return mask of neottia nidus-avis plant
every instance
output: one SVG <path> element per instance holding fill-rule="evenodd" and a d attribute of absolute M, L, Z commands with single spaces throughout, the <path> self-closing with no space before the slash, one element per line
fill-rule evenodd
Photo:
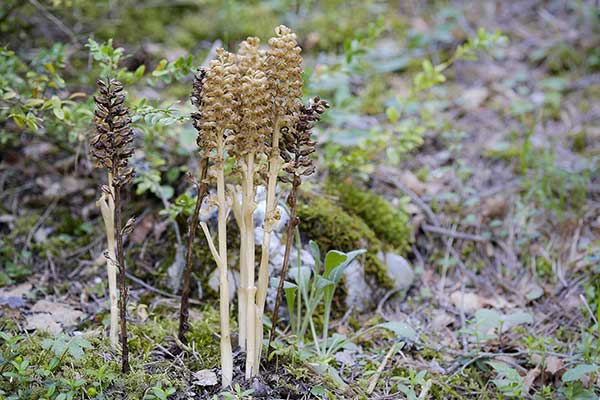
<path fill-rule="evenodd" d="M 286 174 L 282 175 L 280 179 L 284 182 L 291 183 L 292 187 L 287 199 L 287 203 L 290 210 L 290 218 L 288 222 L 286 243 L 281 273 L 277 290 L 272 320 L 272 329 L 269 337 L 268 348 L 274 338 L 275 330 L 278 319 L 278 314 L 291 251 L 293 243 L 294 232 L 300 221 L 296 214 L 297 194 L 303 178 L 312 175 L 315 171 L 315 163 L 309 156 L 316 151 L 316 143 L 311 138 L 312 129 L 315 123 L 319 121 L 322 115 L 329 106 L 327 102 L 315 96 L 307 105 L 301 105 L 298 119 L 293 130 L 284 128 L 280 154 L 285 161 L 284 170 Z"/>
<path fill-rule="evenodd" d="M 97 131 L 91 142 L 91 154 L 99 166 L 107 171 L 107 185 L 103 185 L 101 197 L 98 201 L 106 228 L 108 243 L 108 249 L 106 253 L 108 273 L 111 317 L 110 339 L 114 346 L 116 342 L 116 327 L 117 323 L 115 301 L 117 297 L 116 292 L 116 270 L 119 270 L 119 295 L 118 302 L 122 351 L 122 371 L 125 373 L 129 371 L 126 317 L 127 292 L 123 246 L 123 235 L 132 229 L 134 222 L 133 218 L 128 221 L 125 227 L 122 226 L 122 220 L 121 189 L 133 180 L 133 170 L 129 163 L 129 159 L 133 153 L 133 131 L 131 127 L 131 119 L 127 109 L 124 105 L 125 97 L 122 84 L 115 79 L 97 80 L 98 93 L 94 98 L 96 105 L 94 116 L 94 123 Z"/>
<path fill-rule="evenodd" d="M 240 230 L 240 282 L 238 293 L 239 345 L 246 353 L 246 379 L 258 374 L 263 340 L 263 319 L 268 282 L 269 248 L 273 229 L 279 218 L 277 203 L 277 184 L 280 179 L 293 185 L 289 202 L 295 204 L 296 192 L 303 176 L 314 173 L 314 166 L 309 156 L 315 149 L 309 131 L 328 105 L 317 97 L 307 106 L 302 106 L 302 60 L 295 34 L 286 26 L 278 26 L 266 49 L 261 49 L 258 38 L 249 38 L 241 44 L 237 55 L 221 49 L 217 51 L 217 56 L 203 73 L 198 112 L 193 115 L 194 123 L 199 132 L 198 141 L 202 162 L 208 161 L 208 180 L 216 184 L 216 193 L 208 201 L 218 209 L 217 246 L 206 222 L 200 224 L 219 269 L 220 285 L 221 343 L 222 382 L 225 387 L 231 383 L 233 366 L 229 322 L 229 283 L 226 221 L 231 210 Z M 266 188 L 266 202 L 261 255 L 256 272 L 254 221 L 256 186 L 263 184 Z M 233 167 L 226 186 L 225 175 L 225 157 L 231 157 Z M 283 169 L 291 176 L 281 178 L 280 174 Z M 291 230 L 298 224 L 293 214 Z"/>
<path fill-rule="evenodd" d="M 190 280 L 192 269 L 193 244 L 198 224 L 199 214 L 202 203 L 208 191 L 207 175 L 209 158 L 206 152 L 202 150 L 205 143 L 203 143 L 204 137 L 202 133 L 202 115 L 200 111 L 202 104 L 202 82 L 206 75 L 206 71 L 200 68 L 194 78 L 192 95 L 191 98 L 192 104 L 197 110 L 191 115 L 195 129 L 198 131 L 197 144 L 200 150 L 200 179 L 198 180 L 190 174 L 189 177 L 191 181 L 197 189 L 197 194 L 195 206 L 188 225 L 188 235 L 186 259 L 185 267 L 182 278 L 182 286 L 178 338 L 184 344 L 187 342 L 185 334 L 189 327 L 189 310 Z"/>

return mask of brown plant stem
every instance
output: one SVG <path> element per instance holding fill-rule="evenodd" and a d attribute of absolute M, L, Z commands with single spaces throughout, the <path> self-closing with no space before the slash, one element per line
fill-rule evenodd
<path fill-rule="evenodd" d="M 201 161 L 201 179 L 199 183 L 196 183 L 197 189 L 197 197 L 195 207 L 188 228 L 188 235 L 186 261 L 186 265 L 183 274 L 182 288 L 180 308 L 180 315 L 178 337 L 183 344 L 188 344 L 185 335 L 189 327 L 189 308 L 190 286 L 190 281 L 192 268 L 193 246 L 199 218 L 199 213 L 202 203 L 208 192 L 208 185 L 205 181 L 207 176 L 208 166 L 208 158 L 204 157 Z"/>
<path fill-rule="evenodd" d="M 275 303 L 273 311 L 271 330 L 267 347 L 266 357 L 268 361 L 271 348 L 271 344 L 275 336 L 275 330 L 278 319 L 278 315 L 283 289 L 285 279 L 287 272 L 291 250 L 293 243 L 294 232 L 300 221 L 296 214 L 297 194 L 298 189 L 301 183 L 300 177 L 295 174 L 292 184 L 292 189 L 287 199 L 287 203 L 290 209 L 290 218 L 288 222 L 287 231 L 286 243 L 279 282 L 276 294 Z"/>
<path fill-rule="evenodd" d="M 115 222 L 117 245 L 117 255 L 119 271 L 119 289 L 120 293 L 119 302 L 121 336 L 122 352 L 122 364 L 121 368 L 123 373 L 128 373 L 130 370 L 128 355 L 128 346 L 126 320 L 127 292 L 125 268 L 123 249 L 123 241 L 121 203 L 121 199 L 120 186 L 115 186 Z"/>

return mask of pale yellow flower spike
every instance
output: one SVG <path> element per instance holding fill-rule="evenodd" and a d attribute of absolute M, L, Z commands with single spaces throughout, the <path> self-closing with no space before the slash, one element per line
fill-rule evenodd
<path fill-rule="evenodd" d="M 211 61 L 203 81 L 203 104 L 201 118 L 201 141 L 204 146 L 202 150 L 212 161 L 212 170 L 210 175 L 216 180 L 217 194 L 215 203 L 218 207 L 218 250 L 214 245 L 213 240 L 206 224 L 201 222 L 202 229 L 209 243 L 209 247 L 219 268 L 220 290 L 221 359 L 222 377 L 223 388 L 231 384 L 233 371 L 233 360 L 230 334 L 229 311 L 228 263 L 227 250 L 226 223 L 229 207 L 225 193 L 224 165 L 226 137 L 237 131 L 239 119 L 237 111 L 238 106 L 236 92 L 236 85 L 239 79 L 239 72 L 233 55 L 220 48 L 217 52 L 217 59 Z"/>

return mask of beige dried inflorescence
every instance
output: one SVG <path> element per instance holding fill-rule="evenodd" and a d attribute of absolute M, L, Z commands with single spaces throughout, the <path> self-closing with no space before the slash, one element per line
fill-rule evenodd
<path fill-rule="evenodd" d="M 263 337 L 263 317 L 269 278 L 268 274 L 270 241 L 273 229 L 279 217 L 277 205 L 277 184 L 282 167 L 293 175 L 289 180 L 296 189 L 302 176 L 308 175 L 315 170 L 309 157 L 314 150 L 314 143 L 310 139 L 310 130 L 328 104 L 317 98 L 305 108 L 302 104 L 303 75 L 301 50 L 292 31 L 283 25 L 275 29 L 276 36 L 270 39 L 267 51 L 260 49 L 260 39 L 251 37 L 240 44 L 238 54 L 234 55 L 221 49 L 203 74 L 201 94 L 193 96 L 200 105 L 200 111 L 193 114 L 194 125 L 200 129 L 198 141 L 203 157 L 210 158 L 212 175 L 217 187 L 217 196 L 212 202 L 218 206 L 219 251 L 213 241 L 207 225 L 200 223 L 215 259 L 219 266 L 221 285 L 221 324 L 228 318 L 228 291 L 223 286 L 228 280 L 225 223 L 230 206 L 240 231 L 240 284 L 238 290 L 238 305 L 239 343 L 242 350 L 246 350 L 246 378 L 256 375 L 259 368 Z M 266 185 L 265 216 L 259 268 L 256 275 L 254 221 L 256 187 L 258 183 Z M 228 339 L 228 326 L 222 326 L 222 353 L 223 385 L 231 382 L 231 354 L 223 357 Z M 224 163 L 226 155 L 234 159 L 235 185 L 229 185 L 229 199 L 225 194 Z"/>
<path fill-rule="evenodd" d="M 209 153 L 218 149 L 221 144 L 222 137 L 238 129 L 240 117 L 237 111 L 239 106 L 236 90 L 239 78 L 239 71 L 235 61 L 235 55 L 219 48 L 216 60 L 212 60 L 202 79 L 202 108 L 199 123 L 200 129 L 198 143 L 201 151 Z M 215 160 L 221 164 L 223 160 Z"/>
<path fill-rule="evenodd" d="M 281 120 L 281 126 L 293 127 L 299 106 L 301 105 L 303 81 L 303 76 L 301 49 L 297 44 L 296 36 L 288 27 L 281 25 L 275 29 L 276 37 L 269 39 L 269 48 L 267 51 L 267 68 L 273 99 L 274 114 L 278 116 Z"/>
<path fill-rule="evenodd" d="M 237 62 L 241 76 L 246 75 L 249 69 L 262 69 L 266 59 L 266 51 L 259 48 L 260 44 L 260 39 L 255 37 L 250 37 L 240 43 L 239 49 L 237 55 Z"/>
<path fill-rule="evenodd" d="M 268 83 L 265 73 L 259 69 L 249 68 L 239 83 L 238 89 L 239 97 L 239 112 L 240 120 L 238 129 L 234 131 L 230 140 L 231 145 L 230 150 L 231 154 L 239 160 L 242 160 L 244 155 L 264 151 L 270 131 L 270 116 L 269 99 L 267 95 Z"/>

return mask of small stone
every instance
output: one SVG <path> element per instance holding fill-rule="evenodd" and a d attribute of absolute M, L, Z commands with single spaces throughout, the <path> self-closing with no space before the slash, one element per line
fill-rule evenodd
<path fill-rule="evenodd" d="M 3 306 L 7 306 L 10 308 L 20 308 L 25 307 L 26 304 L 24 300 L 20 297 L 0 297 L 0 307 Z"/>
<path fill-rule="evenodd" d="M 257 226 L 254 230 L 255 245 L 261 245 L 263 241 L 264 235 L 264 230 L 261 226 Z"/>
<path fill-rule="evenodd" d="M 387 265 L 388 271 L 388 275 L 394 282 L 395 289 L 404 290 L 410 288 L 413 283 L 415 278 L 415 274 L 409 262 L 403 257 L 394 253 L 386 253 L 384 260 Z"/>
<path fill-rule="evenodd" d="M 280 205 L 278 206 L 279 216 L 279 220 L 277 224 L 274 228 L 274 230 L 278 232 L 282 232 L 287 226 L 289 219 L 289 215 L 286 209 Z"/>
<path fill-rule="evenodd" d="M 434 313 L 434 317 L 432 322 L 432 326 L 434 330 L 434 331 L 438 332 L 445 328 L 449 325 L 453 323 L 455 319 L 447 313 L 443 311 L 439 311 L 439 312 Z"/>
<path fill-rule="evenodd" d="M 31 283 L 26 282 L 16 286 L 12 287 L 8 287 L 0 288 L 0 297 L 20 297 L 18 298 L 24 297 L 34 289 Z"/>
<path fill-rule="evenodd" d="M 167 272 L 169 279 L 168 283 L 170 288 L 174 291 L 178 291 L 181 283 L 183 272 L 185 268 L 185 256 L 186 250 L 184 246 L 180 245 L 176 245 L 175 261 L 168 268 Z"/>
<path fill-rule="evenodd" d="M 252 393 L 253 397 L 259 398 L 268 396 L 269 391 L 269 387 L 258 377 L 254 377 L 252 383 L 252 387 L 253 391 Z"/>
<path fill-rule="evenodd" d="M 265 218 L 266 200 L 262 200 L 257 203 L 256 208 L 253 215 L 253 219 L 254 225 L 258 227 L 262 227 Z"/>
<path fill-rule="evenodd" d="M 359 262 L 355 260 L 345 269 L 344 283 L 347 294 L 345 300 L 347 307 L 354 306 L 357 311 L 361 312 L 367 310 L 372 304 L 373 300 L 372 291 L 365 279 L 364 267 Z"/>
<path fill-rule="evenodd" d="M 39 244 L 45 243 L 47 240 L 50 234 L 54 229 L 51 227 L 40 227 L 40 228 L 36 230 L 33 236 L 34 241 Z"/>
<path fill-rule="evenodd" d="M 464 109 L 472 111 L 480 108 L 489 95 L 489 90 L 484 87 L 475 87 L 464 90 L 459 100 Z"/>
<path fill-rule="evenodd" d="M 478 309 L 482 308 L 482 298 L 475 293 L 469 292 L 464 292 L 464 293 L 459 290 L 457 290 L 450 295 L 450 299 L 454 306 L 458 309 L 463 309 L 465 313 L 470 314 L 474 314 Z"/>
<path fill-rule="evenodd" d="M 193 373 L 194 380 L 192 384 L 199 386 L 215 386 L 218 382 L 217 376 L 215 372 L 209 369 L 205 369 Z"/>

